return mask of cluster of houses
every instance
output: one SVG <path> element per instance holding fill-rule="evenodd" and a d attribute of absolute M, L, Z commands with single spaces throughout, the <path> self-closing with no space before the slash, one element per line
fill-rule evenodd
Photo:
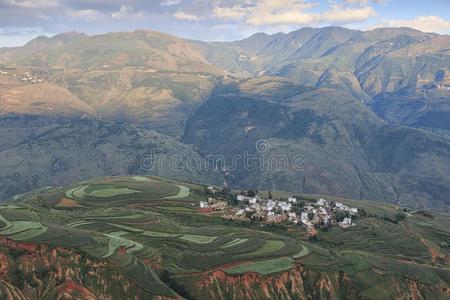
<path fill-rule="evenodd" d="M 435 86 L 439 89 L 444 90 L 450 90 L 450 85 L 442 84 L 438 84 Z"/>
<path fill-rule="evenodd" d="M 22 79 L 23 82 L 40 83 L 44 82 L 46 80 L 42 78 L 41 78 L 36 75 L 34 75 L 28 72 L 25 72 L 25 74 L 23 78 Z"/>
<path fill-rule="evenodd" d="M 199 211 L 207 213 L 217 211 L 222 211 L 225 218 L 232 219 L 249 219 L 266 223 L 288 223 L 303 226 L 309 231 L 314 232 L 317 227 L 324 226 L 329 227 L 334 225 L 344 228 L 355 226 L 354 220 L 359 213 L 357 208 L 350 207 L 339 202 L 328 201 L 324 199 L 314 200 L 310 200 L 298 199 L 292 196 L 285 200 L 265 199 L 254 193 L 249 196 L 250 193 L 244 193 L 236 196 L 232 202 L 224 197 L 224 193 L 219 192 L 212 187 L 207 188 L 209 196 L 207 200 L 199 202 Z"/>
<path fill-rule="evenodd" d="M 235 216 L 245 216 L 250 218 L 268 223 L 273 223 L 290 222 L 295 224 L 302 225 L 310 229 L 317 227 L 319 225 L 338 225 L 345 228 L 355 225 L 352 218 L 358 215 L 358 209 L 349 207 L 339 202 L 329 202 L 323 199 L 312 202 L 305 203 L 294 197 L 289 197 L 286 201 L 269 199 L 264 199 L 258 196 L 250 197 L 238 194 L 237 198 L 239 205 L 235 212 Z"/>
<path fill-rule="evenodd" d="M 228 209 L 228 201 L 215 197 L 208 197 L 208 201 L 200 201 L 199 206 L 200 213 L 201 212 L 208 212 L 219 211 L 223 211 Z M 212 195 L 216 193 L 216 190 L 212 187 L 207 187 L 208 190 Z"/>

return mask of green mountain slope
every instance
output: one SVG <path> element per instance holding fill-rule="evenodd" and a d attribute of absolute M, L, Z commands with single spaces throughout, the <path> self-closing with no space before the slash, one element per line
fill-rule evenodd
<path fill-rule="evenodd" d="M 302 227 L 289 225 L 265 226 L 244 221 L 222 220 L 222 213 L 205 215 L 197 211 L 198 202 L 207 198 L 206 186 L 153 177 L 134 176 L 97 179 L 61 188 L 50 188 L 17 197 L 6 205 L 0 206 L 0 255 L 1 267 L 0 295 L 14 295 L 18 299 L 65 297 L 71 299 L 94 299 L 100 297 L 119 299 L 134 297 L 138 299 L 227 299 L 234 298 L 257 299 L 298 299 L 302 298 L 363 299 L 423 298 L 444 299 L 450 297 L 449 241 L 449 216 L 425 211 L 401 213 L 392 206 L 333 198 L 366 212 L 357 219 L 357 225 L 346 229 L 335 227 L 328 230 L 319 230 L 317 238 L 309 238 Z"/>

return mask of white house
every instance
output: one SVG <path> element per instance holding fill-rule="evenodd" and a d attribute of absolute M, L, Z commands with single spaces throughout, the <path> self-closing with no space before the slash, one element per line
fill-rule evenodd
<path fill-rule="evenodd" d="M 286 211 L 290 211 L 292 205 L 289 203 L 282 201 L 281 200 L 278 204 L 278 205 L 282 210 Z"/>
<path fill-rule="evenodd" d="M 350 226 L 352 223 L 352 219 L 347 217 L 346 219 L 345 217 L 341 223 L 341 225 Z"/>
<path fill-rule="evenodd" d="M 243 201 L 249 198 L 247 197 L 242 195 L 238 195 L 237 198 L 238 201 Z"/>
<path fill-rule="evenodd" d="M 299 221 L 297 219 L 297 214 L 294 212 L 289 212 L 288 215 L 289 220 L 293 222 Z"/>
<path fill-rule="evenodd" d="M 301 218 L 302 222 L 305 221 L 309 220 L 308 219 L 308 212 L 302 212 L 301 214 Z"/>
<path fill-rule="evenodd" d="M 327 205 L 327 201 L 322 198 L 320 199 L 316 202 L 316 205 L 321 206 L 325 206 Z"/>
<path fill-rule="evenodd" d="M 253 198 L 249 198 L 249 204 L 253 204 L 257 203 L 257 198 L 255 197 L 251 197 Z"/>
<path fill-rule="evenodd" d="M 244 215 L 245 211 L 244 209 L 238 209 L 236 213 L 236 215 L 240 216 L 238 215 Z"/>
<path fill-rule="evenodd" d="M 339 202 L 336 202 L 335 204 L 336 208 L 342 208 L 343 206 L 343 204 Z"/>
<path fill-rule="evenodd" d="M 200 208 L 208 208 L 209 206 L 208 202 L 204 201 L 200 201 Z"/>
<path fill-rule="evenodd" d="M 307 211 L 313 211 L 314 209 L 314 207 L 309 205 L 305 206 L 304 205 L 304 209 Z"/>
<path fill-rule="evenodd" d="M 261 210 L 261 206 L 257 203 L 253 204 L 249 206 L 256 211 L 257 211 Z"/>
<path fill-rule="evenodd" d="M 296 203 L 297 201 L 298 200 L 294 197 L 289 197 L 288 200 L 288 202 L 292 203 Z"/>
<path fill-rule="evenodd" d="M 356 208 L 350 208 L 350 212 L 353 216 L 354 215 L 358 214 L 358 209 Z"/>
<path fill-rule="evenodd" d="M 266 206 L 268 211 L 272 211 L 276 204 L 273 200 L 268 200 L 266 204 Z"/>

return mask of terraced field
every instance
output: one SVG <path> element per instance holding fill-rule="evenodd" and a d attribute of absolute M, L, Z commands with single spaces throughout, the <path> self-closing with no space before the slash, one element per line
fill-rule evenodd
<path fill-rule="evenodd" d="M 66 197 L 75 201 L 80 204 L 95 206 L 101 205 L 102 201 L 107 201 L 109 205 L 113 202 L 144 201 L 146 200 L 171 199 L 176 200 L 186 198 L 190 195 L 190 188 L 186 186 L 174 184 L 160 179 L 140 176 L 128 178 L 110 178 L 94 182 L 88 185 L 77 186 L 65 192 Z"/>
<path fill-rule="evenodd" d="M 373 278 L 381 276 L 380 285 L 387 280 L 408 281 L 436 286 L 445 289 L 449 284 L 450 275 L 449 248 L 444 247 L 450 240 L 450 229 L 446 226 L 437 228 L 439 223 L 447 224 L 447 216 L 437 215 L 432 218 L 419 214 L 412 214 L 401 222 L 386 221 L 385 216 L 389 213 L 394 214 L 390 207 L 364 206 L 370 214 L 358 220 L 358 226 L 345 230 L 337 228 L 319 232 L 318 240 L 308 241 L 304 233 L 302 239 L 297 238 L 303 229 L 291 231 L 223 220 L 219 217 L 199 216 L 194 207 L 198 207 L 198 201 L 206 199 L 205 186 L 178 182 L 151 177 L 119 177 L 101 179 L 64 188 L 47 189 L 41 192 L 21 196 L 20 201 L 0 207 L 0 237 L 5 237 L 14 241 L 68 248 L 84 253 L 94 260 L 107 261 L 128 278 L 154 295 L 171 297 L 178 295 L 193 297 L 203 292 L 192 289 L 219 270 L 231 279 L 214 278 L 216 293 L 234 290 L 238 294 L 241 283 L 229 290 L 225 286 L 251 273 L 260 281 L 293 276 L 298 268 L 305 268 L 309 277 L 302 279 L 304 283 L 315 276 L 333 276 L 343 271 L 353 284 L 363 286 L 358 289 L 368 291 Z M 80 205 L 63 206 L 59 205 L 63 199 L 71 199 Z M 266 292 L 273 297 L 282 297 L 274 290 Z M 393 295 L 384 291 L 387 300 Z M 302 289 L 314 289 L 313 284 Z"/>
<path fill-rule="evenodd" d="M 292 259 L 288 258 L 280 258 L 276 259 L 257 261 L 249 262 L 238 265 L 238 266 L 225 269 L 225 272 L 229 274 L 240 274 L 248 272 L 257 273 L 264 275 L 270 274 L 271 273 L 284 271 L 292 268 Z"/>

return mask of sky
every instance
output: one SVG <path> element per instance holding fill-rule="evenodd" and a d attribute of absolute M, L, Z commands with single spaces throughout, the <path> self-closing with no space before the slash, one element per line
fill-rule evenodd
<path fill-rule="evenodd" d="M 288 32 L 305 27 L 321 27 L 333 25 L 357 29 L 368 30 L 379 27 L 410 27 L 427 32 L 450 34 L 450 0 L 239 0 L 84 0 L 0 0 L 0 47 L 19 46 L 40 35 L 52 36 L 59 33 L 74 31 L 94 34 L 141 29 L 149 29 L 168 33 L 185 38 L 209 41 L 227 41 L 245 38 L 257 32 L 275 33 L 280 32 Z"/>

